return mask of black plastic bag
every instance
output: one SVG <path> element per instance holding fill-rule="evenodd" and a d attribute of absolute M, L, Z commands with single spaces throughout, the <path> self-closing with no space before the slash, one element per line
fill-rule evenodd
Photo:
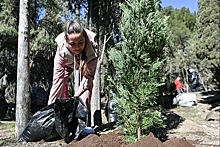
<path fill-rule="evenodd" d="M 41 109 L 47 106 L 48 99 L 48 95 L 46 91 L 41 87 L 34 87 L 31 92 L 30 95 L 31 93 L 31 106 L 30 111 L 33 113 L 35 113 Z"/>
<path fill-rule="evenodd" d="M 87 119 L 86 121 L 87 112 L 86 108 L 84 104 L 81 100 L 80 98 L 76 98 L 75 102 L 74 99 L 58 99 L 55 103 L 54 107 L 55 113 L 55 126 L 56 130 L 60 136 L 64 139 L 66 143 L 69 143 L 72 139 L 76 140 L 78 139 L 81 132 L 86 126 Z"/>
<path fill-rule="evenodd" d="M 77 140 L 81 132 L 86 126 L 86 121 L 87 111 L 85 106 L 81 99 L 78 97 L 73 97 L 75 98 L 57 99 L 56 99 L 55 103 L 52 104 L 43 108 L 37 112 L 33 116 L 20 136 L 19 139 L 20 142 L 23 141 L 29 142 L 34 141 L 40 141 L 42 138 L 46 141 L 50 141 L 59 139 L 63 138 L 67 144 L 68 143 L 73 139 Z"/>
<path fill-rule="evenodd" d="M 48 140 L 47 139 L 47 137 L 52 135 L 52 131 L 54 134 L 55 133 L 53 136 L 55 136 L 55 138 L 58 138 L 59 136 L 56 131 L 54 131 L 52 130 L 55 130 L 55 122 L 53 105 L 48 105 L 50 106 L 45 107 L 34 114 L 34 115 L 31 119 L 22 133 L 19 138 L 19 141 L 28 141 L 26 142 L 34 141 L 38 141 L 42 139 Z M 52 140 L 54 139 L 50 137 L 51 141 Z"/>
<path fill-rule="evenodd" d="M 2 98 L 0 93 L 0 111 L 1 109 L 0 114 L 0 120 L 6 116 L 8 108 L 8 104 L 2 95 Z"/>
<path fill-rule="evenodd" d="M 113 123 L 116 122 L 118 117 L 115 110 L 116 110 L 116 106 L 115 101 L 111 98 L 110 98 L 107 103 L 105 109 L 105 114 L 107 118 L 107 120 L 109 123 Z"/>

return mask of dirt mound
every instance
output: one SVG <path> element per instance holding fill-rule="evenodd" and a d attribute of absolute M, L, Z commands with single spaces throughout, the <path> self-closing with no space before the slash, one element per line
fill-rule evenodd
<path fill-rule="evenodd" d="M 148 146 L 151 147 L 164 147 L 163 143 L 161 141 L 154 137 L 154 136 L 151 132 L 149 135 L 144 137 L 138 141 L 132 144 L 129 144 L 128 147 L 144 147 Z"/>
<path fill-rule="evenodd" d="M 154 133 L 150 133 L 149 135 L 144 137 L 138 141 L 134 143 L 126 145 L 119 137 L 122 134 L 118 134 L 116 131 L 101 135 L 100 136 L 93 134 L 88 135 L 87 137 L 79 141 L 73 141 L 65 147 L 126 147 L 124 146 L 131 147 L 173 147 L 192 147 L 194 146 L 187 141 L 188 140 L 178 138 L 170 139 L 163 143 L 152 134 Z"/>
<path fill-rule="evenodd" d="M 124 145 L 124 143 L 120 138 L 119 140 L 119 136 L 122 135 L 115 132 L 108 132 L 110 133 L 100 135 L 100 136 L 93 134 L 88 135 L 88 136 L 83 139 L 79 141 L 73 141 L 65 147 L 120 147 Z"/>

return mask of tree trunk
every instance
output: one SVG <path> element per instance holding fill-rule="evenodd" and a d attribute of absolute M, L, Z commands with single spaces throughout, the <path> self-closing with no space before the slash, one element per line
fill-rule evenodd
<path fill-rule="evenodd" d="M 97 67 L 93 83 L 93 87 L 91 101 L 91 126 L 100 125 L 102 123 L 101 114 L 101 110 L 100 106 L 101 108 L 100 99 L 100 83 L 99 85 L 100 79 L 100 61 L 98 61 L 97 66 Z"/>
<path fill-rule="evenodd" d="M 75 70 L 74 68 L 74 89 L 75 93 L 76 93 L 79 87 L 80 83 L 80 71 L 79 70 Z M 74 64 L 75 64 L 75 63 L 74 62 Z"/>
<path fill-rule="evenodd" d="M 80 76 L 81 78 L 80 74 L 80 71 L 79 70 L 75 70 L 74 68 L 74 89 L 75 93 L 76 93 L 79 87 L 81 79 Z M 80 17 L 80 2 L 76 1 L 76 6 L 75 4 L 76 10 L 76 15 L 79 19 Z M 73 63 L 76 64 L 76 62 Z M 75 68 L 75 65 L 74 66 Z"/>
<path fill-rule="evenodd" d="M 109 40 L 111 36 L 110 35 L 108 39 L 106 39 L 106 34 L 104 37 L 104 41 L 102 51 L 102 53 L 98 61 L 96 69 L 95 77 L 93 83 L 94 84 L 92 92 L 91 103 L 91 126 L 98 125 L 100 125 L 102 123 L 101 110 L 101 104 L 100 100 L 101 102 L 100 95 L 100 72 L 101 64 L 103 60 L 105 50 L 105 46 L 108 41 Z"/>
<path fill-rule="evenodd" d="M 96 99 L 98 99 L 99 85 L 98 72 L 99 74 L 98 67 L 99 62 L 98 60 L 96 71 L 93 82 L 92 97 L 91 95 L 90 109 L 89 120 L 88 120 L 91 126 L 93 126 L 97 124 L 95 121 L 98 120 L 96 119 L 98 118 L 99 121 L 100 119 L 99 114 L 97 114 L 97 111 L 100 110 L 100 102 Z M 92 0 L 89 0 L 88 3 L 89 4 L 88 9 L 89 7 L 88 13 L 89 11 L 88 16 L 88 24 L 90 31 L 92 28 L 92 15 L 93 9 L 92 4 Z M 95 117 L 95 113 L 96 113 L 96 115 Z M 94 118 L 96 117 L 97 117 L 97 118 Z"/>
<path fill-rule="evenodd" d="M 18 138 L 23 131 L 27 124 L 29 120 L 30 104 L 30 89 L 29 84 L 30 86 L 29 69 L 29 58 L 30 54 L 29 49 L 29 32 L 30 34 L 29 27 L 29 1 L 27 0 L 20 0 L 19 30 L 18 39 L 18 53 L 17 74 L 17 83 L 16 104 L 16 120 L 15 133 L 15 137 Z"/>

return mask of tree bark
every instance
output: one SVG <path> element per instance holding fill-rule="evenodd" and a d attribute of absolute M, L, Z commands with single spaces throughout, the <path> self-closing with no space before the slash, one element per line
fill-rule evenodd
<path fill-rule="evenodd" d="M 79 87 L 81 79 L 80 76 L 81 78 L 80 73 L 80 72 L 81 71 L 74 69 L 74 89 L 75 93 L 76 93 Z M 76 15 L 79 19 L 80 17 L 80 2 L 78 1 L 76 1 L 76 6 L 75 4 L 76 10 Z M 76 65 L 75 66 L 76 62 L 74 62 L 74 63 L 74 68 Z"/>
<path fill-rule="evenodd" d="M 91 100 L 91 126 L 100 125 L 102 123 L 101 114 L 101 110 L 100 106 L 101 108 L 100 97 L 100 61 L 98 60 L 96 71 L 93 83 L 92 95 Z"/>
<path fill-rule="evenodd" d="M 96 69 L 95 77 L 93 83 L 94 84 L 93 87 L 91 101 L 91 126 L 100 125 L 102 123 L 101 110 L 101 104 L 100 100 L 101 102 L 100 95 L 100 72 L 101 64 L 103 60 L 105 50 L 105 46 L 108 41 L 109 40 L 111 36 L 110 35 L 108 39 L 106 39 L 106 34 L 104 37 L 104 41 L 102 51 L 101 57 L 99 58 Z"/>
<path fill-rule="evenodd" d="M 15 133 L 15 137 L 18 138 L 23 131 L 27 124 L 29 120 L 30 104 L 30 90 L 29 65 L 29 59 L 30 55 L 29 46 L 29 36 L 30 32 L 29 25 L 29 1 L 27 0 L 20 0 L 19 30 L 18 39 L 18 53 L 17 74 L 17 83 L 16 104 L 16 118 Z"/>

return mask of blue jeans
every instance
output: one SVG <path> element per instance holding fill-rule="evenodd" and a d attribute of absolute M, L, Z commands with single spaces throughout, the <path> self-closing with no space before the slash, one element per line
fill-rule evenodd
<path fill-rule="evenodd" d="M 182 92 L 183 91 L 179 89 L 177 90 L 176 90 L 179 96 Z"/>

